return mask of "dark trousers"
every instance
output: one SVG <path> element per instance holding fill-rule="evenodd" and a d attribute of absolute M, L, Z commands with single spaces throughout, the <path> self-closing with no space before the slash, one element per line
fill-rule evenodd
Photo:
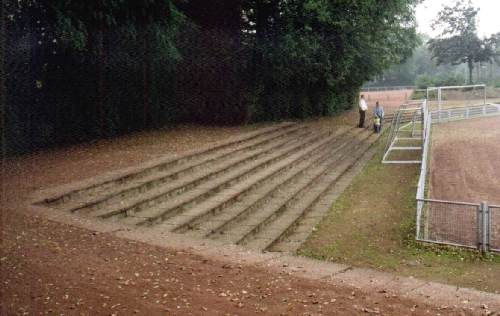
<path fill-rule="evenodd" d="M 358 127 L 360 128 L 364 128 L 365 121 L 366 111 L 362 111 L 360 108 L 359 112 L 360 116 L 359 123 Z"/>
<path fill-rule="evenodd" d="M 382 129 L 383 119 L 380 120 L 380 125 L 375 125 L 374 123 L 374 132 L 376 133 L 380 133 Z"/>

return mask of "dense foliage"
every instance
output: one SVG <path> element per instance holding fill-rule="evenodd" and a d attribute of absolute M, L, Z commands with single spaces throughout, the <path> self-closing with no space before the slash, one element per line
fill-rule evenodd
<path fill-rule="evenodd" d="M 56 144 L 108 136 L 181 122 L 228 124 L 327 115 L 332 115 L 351 106 L 361 86 L 394 63 L 400 63 L 410 55 L 417 42 L 413 9 L 419 0 L 212 0 L 151 0 L 143 1 L 121 0 L 10 0 L 3 3 L 3 19 L 6 23 L 5 53 L 6 89 L 6 132 L 8 149 L 13 152 L 25 151 Z"/>

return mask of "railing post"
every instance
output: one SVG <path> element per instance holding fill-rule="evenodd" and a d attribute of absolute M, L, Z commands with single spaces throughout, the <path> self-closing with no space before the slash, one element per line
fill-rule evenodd
<path fill-rule="evenodd" d="M 416 240 L 420 240 L 421 217 L 421 213 L 423 206 L 423 201 L 419 200 L 417 200 L 417 204 L 416 221 Z"/>

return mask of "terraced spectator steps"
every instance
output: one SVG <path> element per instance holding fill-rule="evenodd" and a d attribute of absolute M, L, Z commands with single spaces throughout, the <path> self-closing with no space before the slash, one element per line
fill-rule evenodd
<path fill-rule="evenodd" d="M 327 210 L 342 185 L 350 182 L 349 175 L 360 168 L 373 154 L 372 145 L 378 138 L 370 130 L 344 127 L 331 131 L 316 130 L 303 124 L 284 123 L 273 127 L 260 129 L 206 149 L 148 164 L 142 168 L 107 180 L 46 199 L 43 204 L 51 208 L 98 218 L 105 221 L 116 221 L 132 226 L 154 226 L 158 229 L 189 235 L 194 238 L 211 238 L 222 242 L 241 244 L 253 249 L 264 250 L 293 251 L 299 243 L 303 241 Z"/>
<path fill-rule="evenodd" d="M 204 149 L 194 151 L 180 157 L 171 157 L 158 161 L 154 161 L 145 165 L 139 170 L 135 170 L 131 172 L 125 172 L 120 176 L 115 176 L 110 179 L 90 185 L 86 187 L 78 188 L 62 194 L 48 197 L 42 202 L 49 206 L 55 206 L 62 203 L 68 203 L 80 196 L 83 198 L 94 195 L 97 195 L 104 190 L 112 188 L 118 184 L 133 180 L 137 180 L 155 173 L 193 160 L 198 161 L 212 158 L 217 159 L 217 156 L 211 157 L 206 155 L 227 151 L 229 154 L 235 151 L 234 147 L 247 143 L 253 140 L 270 141 L 275 133 L 279 136 L 285 135 L 290 132 L 306 128 L 292 123 L 284 123 L 272 127 L 264 128 L 246 134 Z"/>

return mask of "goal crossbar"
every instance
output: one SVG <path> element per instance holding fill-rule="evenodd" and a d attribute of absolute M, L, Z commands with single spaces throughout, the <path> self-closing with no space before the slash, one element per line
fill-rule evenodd
<path fill-rule="evenodd" d="M 482 90 L 481 105 L 485 105 L 487 100 L 486 85 L 484 84 L 476 84 L 474 85 L 449 86 L 431 87 L 427 87 L 426 92 L 427 101 L 431 104 L 430 92 L 437 91 L 437 100 L 438 110 L 442 110 L 443 100 L 443 91 L 453 90 L 457 90 L 472 89 L 473 94 L 475 90 Z"/>
<path fill-rule="evenodd" d="M 427 91 L 433 91 L 441 89 L 442 90 L 454 89 L 469 88 L 480 88 L 480 87 L 484 88 L 487 86 L 484 84 L 479 84 L 475 85 L 471 85 L 455 86 L 449 86 L 433 87 L 429 87 L 428 86 Z"/>

